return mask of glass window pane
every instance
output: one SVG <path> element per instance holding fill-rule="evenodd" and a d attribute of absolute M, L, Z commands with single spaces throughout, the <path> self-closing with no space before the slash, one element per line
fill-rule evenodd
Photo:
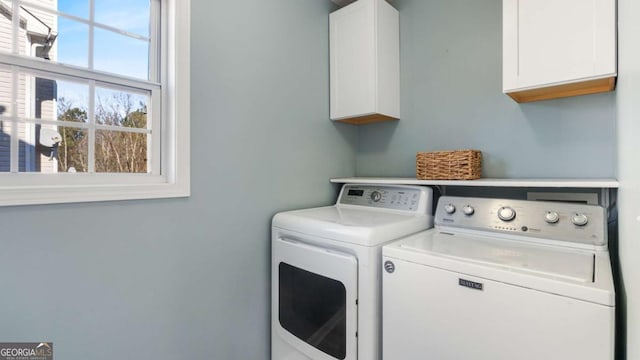
<path fill-rule="evenodd" d="M 62 12 L 83 18 L 88 19 L 89 15 L 89 11 L 88 0 L 58 0 L 58 10 Z"/>
<path fill-rule="evenodd" d="M 38 172 L 51 174 L 58 171 L 57 164 L 55 157 L 50 157 L 55 154 L 53 146 L 61 141 L 55 126 L 18 123 L 18 138 L 19 142 L 18 149 L 18 170 L 21 172 Z"/>
<path fill-rule="evenodd" d="M 341 282 L 280 262 L 279 267 L 279 321 L 282 327 L 301 340 L 335 358 L 342 359 L 346 358 L 346 289 Z"/>
<path fill-rule="evenodd" d="M 88 172 L 88 131 L 84 129 L 69 127 L 58 127 L 58 132 L 60 133 L 62 141 L 59 145 L 57 150 L 58 172 Z"/>
<path fill-rule="evenodd" d="M 86 129 L 26 123 L 18 123 L 19 145 L 19 172 L 55 173 L 60 172 L 86 172 L 88 167 L 88 133 Z"/>
<path fill-rule="evenodd" d="M 0 116 L 12 116 L 11 96 L 12 98 L 13 79 L 11 71 L 0 67 Z"/>
<path fill-rule="evenodd" d="M 18 97 L 20 103 L 20 99 L 30 99 L 31 101 L 26 108 L 28 112 L 17 114 L 21 117 L 49 120 L 76 121 L 87 122 L 87 117 L 89 86 L 86 84 L 52 78 L 45 78 L 26 73 L 21 73 L 20 76 L 28 86 L 23 89 L 19 90 Z M 67 112 L 79 112 L 83 114 L 67 114 Z M 27 94 L 27 89 L 30 89 L 31 94 Z"/>
<path fill-rule="evenodd" d="M 13 52 L 13 38 L 12 33 L 13 29 L 12 14 L 12 2 L 8 0 L 2 0 L 0 3 L 0 51 L 9 52 Z"/>
<path fill-rule="evenodd" d="M 20 18 L 20 26 L 21 30 L 27 30 L 24 39 L 20 33 L 19 41 L 20 53 L 28 55 L 35 56 L 37 45 L 45 48 L 40 48 L 41 57 L 45 58 L 51 51 L 51 47 L 56 33 L 58 32 L 57 17 L 55 14 L 48 11 L 44 11 L 25 4 L 21 5 L 19 14 Z M 53 3 L 46 1 L 39 5 L 44 6 L 52 10 L 56 9 Z"/>
<path fill-rule="evenodd" d="M 143 79 L 149 79 L 149 42 L 136 39 L 110 31 L 97 28 L 95 29 L 94 52 L 94 69 Z"/>
<path fill-rule="evenodd" d="M 35 95 L 32 99 L 36 102 L 30 105 L 33 112 L 30 117 L 49 120 L 54 120 L 56 114 L 57 82 L 54 80 L 36 77 L 30 77 L 34 84 L 34 89 Z"/>
<path fill-rule="evenodd" d="M 19 172 L 40 172 L 40 169 L 43 169 L 45 173 L 52 173 L 58 171 L 55 168 L 55 162 L 51 161 L 45 161 L 44 164 L 41 160 L 48 159 L 48 155 L 43 157 L 43 148 L 38 148 L 38 133 L 40 129 L 40 125 L 30 124 L 18 123 L 19 155 Z M 44 136 L 52 138 L 56 136 L 50 136 L 56 131 L 52 129 L 52 134 L 48 134 L 46 129 Z"/>
<path fill-rule="evenodd" d="M 122 30 L 147 37 L 149 36 L 150 13 L 150 0 L 95 0 L 95 21 Z"/>
<path fill-rule="evenodd" d="M 88 58 L 89 26 L 85 24 L 64 18 L 65 17 L 58 17 L 58 34 L 53 44 L 53 48 L 50 55 L 50 59 L 62 63 L 84 67 L 88 67 Z"/>
<path fill-rule="evenodd" d="M 98 130 L 96 132 L 95 157 L 95 172 L 118 173 L 148 173 L 147 154 L 147 149 L 151 138 L 146 134 L 120 131 Z"/>
<path fill-rule="evenodd" d="M 10 151 L 11 127 L 11 123 L 5 122 L 0 121 L 0 172 L 10 172 Z"/>
<path fill-rule="evenodd" d="M 147 121 L 147 112 L 149 101 L 149 96 L 140 94 L 103 88 L 96 88 L 95 115 L 97 124 L 104 125 L 144 129 L 151 129 L 151 123 Z"/>
<path fill-rule="evenodd" d="M 82 122 L 88 122 L 87 113 L 88 109 L 89 85 L 74 82 L 58 80 L 56 82 L 57 95 L 56 99 L 57 113 L 57 120 L 63 121 Z"/>
<path fill-rule="evenodd" d="M 23 5 L 20 13 L 25 23 L 27 34 L 24 38 L 24 51 L 19 51 L 27 55 L 55 61 L 62 63 L 84 67 L 88 67 L 88 25 L 59 16 L 53 13 L 36 9 L 27 5 Z"/>

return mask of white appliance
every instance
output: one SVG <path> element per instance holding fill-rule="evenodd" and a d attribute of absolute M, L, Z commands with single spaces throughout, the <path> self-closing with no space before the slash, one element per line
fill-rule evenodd
<path fill-rule="evenodd" d="M 381 358 L 381 249 L 383 245 L 407 235 L 430 228 L 434 222 L 431 214 L 432 190 L 426 187 L 386 185 L 356 185 L 346 184 L 342 189 L 335 205 L 324 207 L 279 213 L 273 217 L 272 228 L 272 360 L 357 360 L 377 360 Z"/>
<path fill-rule="evenodd" d="M 383 358 L 390 360 L 434 359 L 439 360 L 568 360 L 612 360 L 614 352 L 614 288 L 607 244 L 606 210 L 599 206 L 551 202 L 449 197 L 439 198 L 433 229 L 410 236 L 383 248 Z"/>

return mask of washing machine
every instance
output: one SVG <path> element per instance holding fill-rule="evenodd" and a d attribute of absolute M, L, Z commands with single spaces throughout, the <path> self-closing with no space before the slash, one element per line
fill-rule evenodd
<path fill-rule="evenodd" d="M 381 360 L 381 247 L 400 238 L 432 227 L 432 189 L 419 186 L 372 185 L 345 184 L 342 188 L 335 205 L 280 213 L 274 216 L 272 226 L 272 360 Z"/>
<path fill-rule="evenodd" d="M 383 358 L 409 360 L 427 359 L 450 360 L 470 359 L 479 360 L 564 360 L 569 359 L 592 360 L 612 360 L 614 355 L 614 334 L 615 294 L 607 243 L 606 210 L 600 206 L 569 203 L 454 197 L 443 196 L 439 199 L 433 229 L 407 237 L 383 248 Z"/>

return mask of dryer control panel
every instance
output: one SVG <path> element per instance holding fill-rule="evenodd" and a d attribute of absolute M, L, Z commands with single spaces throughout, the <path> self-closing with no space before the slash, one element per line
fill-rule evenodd
<path fill-rule="evenodd" d="M 417 214 L 431 214 L 432 193 L 432 189 L 427 187 L 417 186 L 387 185 L 363 185 L 345 184 L 342 189 L 336 205 L 359 206 L 393 210 L 399 210 L 413 212 Z"/>
<path fill-rule="evenodd" d="M 441 226 L 489 231 L 493 233 L 511 234 L 553 241 L 561 241 L 582 245 L 581 247 L 606 247 L 607 243 L 606 210 L 601 206 L 571 203 L 501 199 L 458 197 L 444 196 L 439 199 L 435 217 L 435 226 Z"/>

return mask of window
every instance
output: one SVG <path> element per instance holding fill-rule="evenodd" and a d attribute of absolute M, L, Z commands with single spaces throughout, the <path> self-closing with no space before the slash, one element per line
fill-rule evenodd
<path fill-rule="evenodd" d="M 0 205 L 110 200 L 186 196 L 189 192 L 189 0 L 0 0 Z"/>

